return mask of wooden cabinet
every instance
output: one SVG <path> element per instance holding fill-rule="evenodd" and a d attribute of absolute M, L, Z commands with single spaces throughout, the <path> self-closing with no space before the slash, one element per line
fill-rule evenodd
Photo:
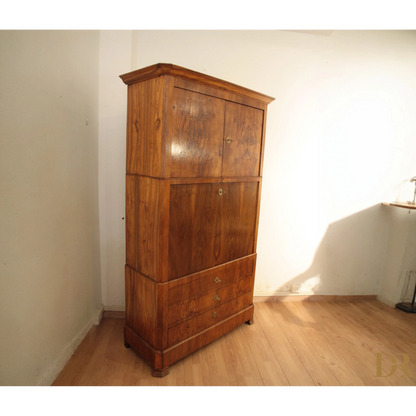
<path fill-rule="evenodd" d="M 154 377 L 167 375 L 169 366 L 245 322 L 253 322 L 253 293 L 256 256 L 256 247 L 267 106 L 273 98 L 225 81 L 170 64 L 157 64 L 120 76 L 128 86 L 126 185 L 126 308 L 125 345 L 133 348 L 152 366 Z"/>

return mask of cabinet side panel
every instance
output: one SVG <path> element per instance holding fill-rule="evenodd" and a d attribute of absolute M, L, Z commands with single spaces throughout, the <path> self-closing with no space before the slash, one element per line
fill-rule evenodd
<path fill-rule="evenodd" d="M 157 313 L 157 284 L 150 279 L 137 272 L 126 265 L 125 270 L 126 304 L 126 325 L 134 331 L 138 335 L 154 347 L 156 341 Z"/>
<path fill-rule="evenodd" d="M 127 129 L 127 158 L 126 165 L 127 173 L 144 175 L 155 177 L 160 177 L 161 173 L 162 157 L 162 134 L 163 104 L 164 82 L 163 77 L 159 77 L 128 86 L 128 106 Z"/>
<path fill-rule="evenodd" d="M 156 280 L 158 268 L 158 218 L 157 214 L 159 207 L 159 181 L 148 177 L 140 177 L 132 175 L 126 175 L 126 250 L 127 264 L 143 274 Z"/>
<path fill-rule="evenodd" d="M 132 175 L 126 175 L 126 205 L 125 209 L 126 215 L 125 223 L 126 229 L 125 228 L 126 242 L 126 263 L 134 267 L 136 266 L 136 255 L 137 251 L 135 243 L 135 235 L 137 216 L 135 206 L 135 196 L 136 178 Z"/>

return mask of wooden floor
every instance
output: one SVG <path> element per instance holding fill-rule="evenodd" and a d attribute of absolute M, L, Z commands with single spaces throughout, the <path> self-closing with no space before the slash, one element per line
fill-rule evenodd
<path fill-rule="evenodd" d="M 170 374 L 162 379 L 151 377 L 151 368 L 131 349 L 125 349 L 123 341 L 123 331 L 124 319 L 104 318 L 99 326 L 93 327 L 55 381 L 53 386 L 156 386 L 186 386 L 190 385 L 207 386 L 305 386 L 321 385 L 326 386 L 379 386 L 416 386 L 416 314 L 409 314 L 389 307 L 376 300 L 344 302 L 285 302 L 255 303 L 255 325 L 244 325 L 170 367 Z M 392 367 L 392 357 L 386 354 L 393 354 L 400 365 L 407 356 L 410 361 L 403 367 Z M 377 355 L 381 352 L 381 366 L 377 377 Z"/>

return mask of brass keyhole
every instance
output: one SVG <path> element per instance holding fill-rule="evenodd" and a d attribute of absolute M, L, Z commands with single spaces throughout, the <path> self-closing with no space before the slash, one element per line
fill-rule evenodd
<path fill-rule="evenodd" d="M 214 300 L 220 300 L 220 299 L 217 294 L 214 296 Z"/>
<path fill-rule="evenodd" d="M 215 283 L 220 283 L 221 281 L 217 276 L 215 279 Z"/>
<path fill-rule="evenodd" d="M 216 311 L 215 311 L 212 316 L 215 318 L 216 317 L 218 317 L 218 315 Z"/>
<path fill-rule="evenodd" d="M 228 145 L 231 141 L 231 140 L 228 136 L 225 141 Z"/>
<path fill-rule="evenodd" d="M 220 188 L 218 191 L 218 194 L 221 196 L 226 192 L 222 191 L 224 190 Z"/>

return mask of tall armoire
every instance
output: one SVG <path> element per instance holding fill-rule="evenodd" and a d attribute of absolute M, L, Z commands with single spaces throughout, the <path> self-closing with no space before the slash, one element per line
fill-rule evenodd
<path fill-rule="evenodd" d="M 157 64 L 120 76 L 128 86 L 126 185 L 126 255 L 125 278 L 126 302 L 125 346 L 131 347 L 145 359 L 153 369 L 153 375 L 161 377 L 167 375 L 169 366 L 200 348 L 208 344 L 242 324 L 253 322 L 253 294 L 256 260 L 256 250 L 267 106 L 274 98 L 225 81 L 171 64 Z"/>

